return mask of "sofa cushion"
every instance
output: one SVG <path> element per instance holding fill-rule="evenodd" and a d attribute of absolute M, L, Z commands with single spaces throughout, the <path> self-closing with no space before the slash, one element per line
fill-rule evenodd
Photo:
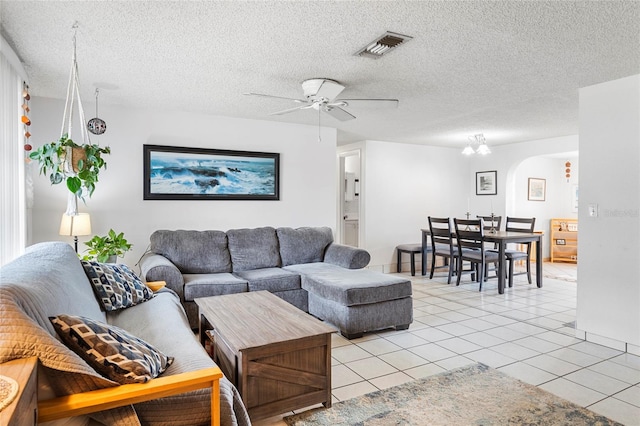
<path fill-rule="evenodd" d="M 276 267 L 280 266 L 280 257 L 278 241 L 275 229 L 271 227 L 264 227 L 252 229 L 234 229 L 227 231 L 228 243 L 230 253 L 232 261 L 232 266 L 233 272 L 245 271 L 255 269 Z"/>
<path fill-rule="evenodd" d="M 220 231 L 160 230 L 154 232 L 150 238 L 150 250 L 167 258 L 178 267 L 183 274 L 213 273 L 222 272 L 231 272 L 231 258 L 228 250 L 226 233 Z"/>
<path fill-rule="evenodd" d="M 237 277 L 229 273 L 220 273 L 216 274 L 184 274 L 184 301 L 193 301 L 195 298 L 237 293 L 248 291 L 248 284 L 246 280 Z"/>
<path fill-rule="evenodd" d="M 131 335 L 123 329 L 83 317 L 64 314 L 49 318 L 58 334 L 66 345 L 75 352 L 97 371 L 103 375 L 121 384 L 134 383 L 144 383 L 162 374 L 173 361 L 173 357 L 168 357 L 143 340 Z"/>
<path fill-rule="evenodd" d="M 280 268 L 265 268 L 238 272 L 234 274 L 248 281 L 248 287 L 249 291 L 253 291 L 266 290 L 270 292 L 276 292 L 290 290 L 296 290 L 301 288 L 300 275 Z"/>
<path fill-rule="evenodd" d="M 331 300 L 345 306 L 350 306 L 374 303 L 407 297 L 412 295 L 411 282 L 404 278 L 365 269 L 346 269 L 335 265 L 324 263 L 313 263 L 309 264 L 293 265 L 284 268 L 290 271 L 299 273 L 301 277 L 301 284 L 302 288 L 325 299 Z"/>
<path fill-rule="evenodd" d="M 105 311 L 109 311 L 127 308 L 146 301 L 154 297 L 153 291 L 142 282 L 139 277 L 124 264 L 119 265 L 86 261 L 82 261 L 83 268 L 93 287 L 99 301 L 102 307 Z"/>
<path fill-rule="evenodd" d="M 324 253 L 327 246 L 333 242 L 333 237 L 331 229 L 327 227 L 305 227 L 296 229 L 290 228 L 278 228 L 277 232 L 280 248 L 280 254 L 283 266 L 316 262 L 322 262 L 324 258 Z"/>

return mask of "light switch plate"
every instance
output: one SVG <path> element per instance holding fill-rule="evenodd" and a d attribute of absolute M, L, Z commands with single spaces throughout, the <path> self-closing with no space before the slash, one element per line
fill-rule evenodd
<path fill-rule="evenodd" d="M 598 204 L 589 204 L 588 207 L 588 213 L 590 217 L 597 217 L 598 215 Z"/>

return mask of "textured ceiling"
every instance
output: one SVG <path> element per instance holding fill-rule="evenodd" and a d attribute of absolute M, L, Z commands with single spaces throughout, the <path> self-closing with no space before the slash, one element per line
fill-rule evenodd
<path fill-rule="evenodd" d="M 73 22 L 78 21 L 77 51 L 83 100 L 93 102 L 95 86 L 100 87 L 100 105 L 206 112 L 210 114 L 316 125 L 318 116 L 310 109 L 276 117 L 267 114 L 297 105 L 286 100 L 242 96 L 246 92 L 258 92 L 294 98 L 302 97 L 301 81 L 319 76 L 337 80 L 347 87 L 341 95 L 346 98 L 371 97 L 400 99 L 398 109 L 348 107 L 358 119 L 342 123 L 324 114 L 321 124 L 338 128 L 339 143 L 368 139 L 447 146 L 464 146 L 468 135 L 483 132 L 490 146 L 578 133 L 578 88 L 640 73 L 640 1 L 408 1 L 241 1 L 125 1 L 0 1 L 1 33 L 17 52 L 29 76 L 33 95 L 64 99 L 72 49 Z M 414 36 L 411 40 L 379 60 L 356 57 L 354 53 L 387 30 Z"/>

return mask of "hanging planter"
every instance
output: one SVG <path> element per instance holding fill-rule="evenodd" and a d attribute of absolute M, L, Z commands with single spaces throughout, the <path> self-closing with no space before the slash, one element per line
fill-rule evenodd
<path fill-rule="evenodd" d="M 61 138 L 44 145 L 31 153 L 30 158 L 39 162 L 40 166 L 40 174 L 48 175 L 52 185 L 59 184 L 64 181 L 69 191 L 76 196 L 84 200 L 85 191 L 90 198 L 95 190 L 95 185 L 98 180 L 100 169 L 106 169 L 107 163 L 102 157 L 103 154 L 110 154 L 110 148 L 91 144 L 78 145 L 65 134 Z"/>
<path fill-rule="evenodd" d="M 69 195 L 66 214 L 72 216 L 77 214 L 77 198 L 84 200 L 85 195 L 92 196 L 94 192 L 100 170 L 106 168 L 107 164 L 101 156 L 110 153 L 110 148 L 91 143 L 85 125 L 80 126 L 81 138 L 82 142 L 78 144 L 71 139 L 74 104 L 77 100 L 78 113 L 81 123 L 85 123 L 85 118 L 80 96 L 78 73 L 78 66 L 76 58 L 76 37 L 74 33 L 72 63 L 62 124 L 61 135 L 59 139 L 46 144 L 31 153 L 29 157 L 40 162 L 40 174 L 48 175 L 52 185 L 59 184 L 64 181 L 70 193 Z M 77 23 L 72 27 L 77 30 Z"/>

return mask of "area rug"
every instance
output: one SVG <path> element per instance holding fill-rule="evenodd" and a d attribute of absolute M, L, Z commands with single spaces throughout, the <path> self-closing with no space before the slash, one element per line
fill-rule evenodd
<path fill-rule="evenodd" d="M 348 400 L 333 404 L 331 409 L 319 408 L 283 418 L 289 426 L 335 426 L 342 425 L 381 426 L 472 425 L 476 426 L 505 425 L 621 425 L 606 418 L 536 387 L 510 377 L 483 364 L 475 364 Z"/>

